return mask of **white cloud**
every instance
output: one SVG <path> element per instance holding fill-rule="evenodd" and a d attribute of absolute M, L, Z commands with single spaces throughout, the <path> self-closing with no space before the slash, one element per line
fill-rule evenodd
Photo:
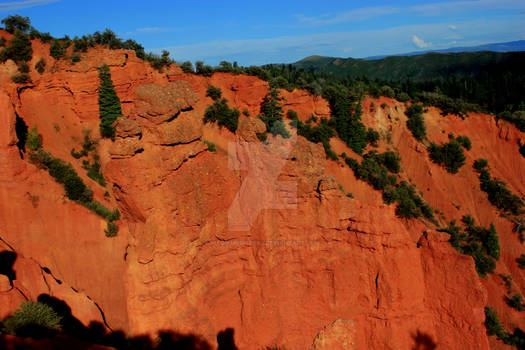
<path fill-rule="evenodd" d="M 452 30 L 457 30 L 457 26 L 453 25 L 449 25 L 448 28 Z"/>
<path fill-rule="evenodd" d="M 334 16 L 326 14 L 316 17 L 307 17 L 303 15 L 299 14 L 293 16 L 297 18 L 302 22 L 306 22 L 315 25 L 327 25 L 348 22 L 361 21 L 376 17 L 399 12 L 399 8 L 384 6 L 386 7 L 365 7 L 343 12 Z"/>
<path fill-rule="evenodd" d="M 394 7 L 390 6 L 370 7 L 364 7 L 351 10 L 334 15 L 306 16 L 298 14 L 294 15 L 299 21 L 315 25 L 330 25 L 339 23 L 360 21 L 392 14 L 422 16 L 441 16 L 479 11 L 510 10 L 520 11 L 525 10 L 525 1 L 521 0 L 468 0 L 466 1 L 447 1 L 437 2 L 421 5 L 417 5 L 406 7 Z"/>
<path fill-rule="evenodd" d="M 422 39 L 415 35 L 413 35 L 412 40 L 415 45 L 420 48 L 425 48 L 429 46 L 429 44 L 427 43 Z"/>
<path fill-rule="evenodd" d="M 0 12 L 7 12 L 14 11 L 31 7 L 49 4 L 52 3 L 58 2 L 60 0 L 24 0 L 22 1 L 18 1 L 0 2 Z"/>

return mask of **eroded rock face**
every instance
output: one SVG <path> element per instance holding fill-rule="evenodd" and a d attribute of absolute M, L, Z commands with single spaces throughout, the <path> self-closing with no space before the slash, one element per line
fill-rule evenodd
<path fill-rule="evenodd" d="M 79 161 L 69 154 L 86 128 L 97 138 L 98 123 L 96 63 L 104 53 L 96 50 L 86 56 L 87 66 L 68 70 L 57 61 L 55 71 L 34 78 L 35 86 L 19 93 L 8 83 L 0 96 L 0 154 L 0 238 L 9 245 L 0 249 L 16 252 L 14 287 L 9 291 L 4 277 L 0 294 L 2 317 L 13 311 L 21 300 L 47 294 L 67 302 L 74 316 L 86 325 L 94 320 L 126 334 L 155 336 L 162 329 L 198 335 L 215 347 L 218 333 L 234 328 L 234 341 L 240 349 L 258 349 L 273 345 L 294 349 L 416 349 L 423 341 L 445 349 L 489 349 L 482 310 L 489 301 L 506 311 L 492 277 L 480 282 L 471 258 L 452 250 L 446 234 L 437 233 L 430 223 L 400 220 L 371 187 L 355 179 L 351 170 L 340 163 L 327 160 L 322 146 L 293 135 L 289 140 L 270 136 L 264 145 L 255 135 L 264 130 L 264 123 L 255 117 L 268 85 L 255 77 L 214 74 L 211 78 L 183 74 L 174 67 L 163 76 L 125 52 L 116 52 L 108 62 L 126 116 L 116 123 L 116 141 L 99 140 L 99 151 L 108 186 L 104 189 L 88 179 Z M 523 286 L 522 273 L 510 263 L 519 252 L 511 228 L 489 205 L 472 170 L 466 167 L 453 177 L 431 162 L 406 129 L 402 105 L 386 99 L 387 107 L 362 116 L 366 124 L 391 135 L 391 144 L 382 143 L 379 149 L 398 149 L 406 172 L 433 207 L 441 209 L 447 220 L 458 219 L 460 214 L 471 213 L 484 225 L 494 220 L 502 241 L 502 260 L 497 266 L 512 274 L 517 285 Z M 523 193 L 524 160 L 515 149 L 520 134 L 511 126 L 504 130 L 489 116 L 475 115 L 465 120 L 444 118 L 432 109 L 426 117 L 429 138 L 438 143 L 452 130 L 469 136 L 474 143 L 468 159 L 488 158 L 492 170 L 518 193 Z M 68 161 L 94 190 L 96 199 L 122 212 L 118 236 L 110 239 L 104 236 L 105 222 L 90 211 L 66 199 L 62 188 L 44 172 L 20 157 L 15 128 L 16 113 L 30 126 L 38 125 L 45 149 Z M 201 122 L 204 109 L 213 102 L 205 96 L 209 83 L 221 88 L 231 107 L 248 110 L 252 117 L 241 117 L 237 134 Z M 285 94 L 287 106 L 298 111 L 300 119 L 326 115 L 328 106 L 325 100 L 297 90 Z M 507 310 L 501 318 L 521 326 L 524 320 Z M 48 47 L 35 46 L 35 55 L 48 58 Z M 333 148 L 339 152 L 352 152 L 334 140 Z M 203 140 L 217 144 L 217 152 L 210 152 Z M 444 188 L 456 188 L 448 195 Z"/>
<path fill-rule="evenodd" d="M 191 108 L 198 100 L 197 96 L 191 87 L 184 80 L 178 80 L 165 86 L 160 86 L 151 84 L 138 86 L 135 92 L 135 106 L 134 113 L 139 116 L 145 118 L 154 123 L 158 124 L 174 118 L 180 111 Z"/>
<path fill-rule="evenodd" d="M 313 350 L 350 350 L 354 349 L 355 327 L 353 320 L 338 319 L 332 324 L 324 328 L 316 337 L 310 349 Z"/>

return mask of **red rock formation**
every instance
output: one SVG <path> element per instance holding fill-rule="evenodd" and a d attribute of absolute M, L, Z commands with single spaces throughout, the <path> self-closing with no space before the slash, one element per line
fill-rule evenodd
<path fill-rule="evenodd" d="M 483 324 L 485 304 L 496 306 L 505 325 L 525 327 L 524 320 L 503 302 L 503 291 L 495 274 L 481 280 L 475 272 L 473 260 L 452 250 L 446 234 L 437 233 L 432 224 L 396 218 L 393 207 L 383 204 L 379 193 L 354 177 L 351 170 L 341 163 L 326 160 L 322 146 L 296 136 L 288 140 L 270 137 L 265 146 L 254 135 L 264 127 L 256 117 L 268 83 L 249 76 L 218 73 L 209 78 L 183 73 L 175 66 L 159 74 L 129 51 L 90 49 L 77 64 L 53 60 L 48 54 L 48 45 L 35 42 L 33 64 L 42 57 L 49 63 L 43 76 L 31 71 L 33 83 L 22 87 L 8 81 L 15 70 L 10 61 L 0 66 L 0 124 L 0 233 L 3 249 L 16 252 L 15 281 L 0 280 L 0 304 L 6 316 L 23 300 L 47 293 L 68 303 L 74 316 L 87 325 L 92 321 L 105 322 L 108 327 L 133 335 L 154 334 L 166 329 L 199 335 L 214 345 L 219 332 L 232 327 L 239 349 L 258 349 L 276 344 L 291 349 L 394 349 L 417 348 L 426 341 L 445 349 L 489 349 L 489 341 Z M 405 126 L 404 105 L 392 99 L 364 100 L 364 122 L 382 133 L 380 148 L 397 150 L 402 157 L 403 177 L 415 183 L 427 202 L 442 212 L 442 225 L 467 213 L 483 224 L 496 223 L 503 251 L 497 272 L 512 274 L 516 288 L 525 286 L 524 275 L 513 260 L 524 251 L 509 223 L 490 205 L 471 166 L 478 157 L 488 158 L 493 175 L 508 182 L 511 189 L 522 196 L 525 192 L 525 161 L 516 148 L 523 134 L 488 115 L 476 114 L 465 120 L 452 116 L 442 117 L 433 107 L 424 115 L 431 141 L 445 141 L 449 132 L 469 136 L 473 143 L 466 166 L 455 176 L 429 161 L 426 149 L 415 141 Z M 109 207 L 118 207 L 122 214 L 117 238 L 104 237 L 105 222 L 88 210 L 66 199 L 63 190 L 49 175 L 20 157 L 15 129 L 16 114 L 30 127 L 37 124 L 47 151 L 72 163 L 87 184 L 94 190 L 95 198 Z M 108 64 L 126 116 L 118 122 L 116 141 L 100 140 L 98 148 L 108 186 L 103 188 L 89 178 L 69 150 L 78 147 L 85 128 L 98 140 L 97 65 Z M 251 117 L 241 116 L 237 135 L 201 121 L 205 108 L 213 101 L 205 95 L 208 84 L 219 86 L 232 107 L 248 111 Z M 283 92 L 286 108 L 296 109 L 301 119 L 329 115 L 328 103 L 303 91 Z M 334 151 L 352 153 L 340 141 L 332 140 Z M 218 152 L 209 152 L 203 141 L 214 142 Z"/>

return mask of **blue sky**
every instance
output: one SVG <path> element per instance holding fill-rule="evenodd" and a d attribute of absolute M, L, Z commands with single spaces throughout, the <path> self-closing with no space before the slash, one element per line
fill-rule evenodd
<path fill-rule="evenodd" d="M 57 36 L 86 34 L 109 27 L 122 37 L 135 39 L 149 51 L 169 50 L 176 61 L 203 60 L 210 64 L 217 64 L 220 60 L 237 61 L 243 65 L 287 62 L 294 62 L 311 54 L 342 57 L 361 57 L 491 43 L 525 39 L 525 0 L 480 0 L 446 1 L 408 0 L 392 2 L 386 1 L 318 1 L 303 0 L 227 1 L 208 0 L 192 1 L 178 0 L 122 1 L 34 0 L 0 1 L 0 18 L 14 13 L 30 17 L 34 26 L 41 31 Z"/>

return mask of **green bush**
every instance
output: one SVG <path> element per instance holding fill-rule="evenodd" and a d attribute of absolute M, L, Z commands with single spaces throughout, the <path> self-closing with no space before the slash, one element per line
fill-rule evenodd
<path fill-rule="evenodd" d="M 83 168 L 88 171 L 87 172 L 87 176 L 98 183 L 103 187 L 105 187 L 106 183 L 103 175 L 100 168 L 101 168 L 100 159 L 98 155 L 99 154 L 94 154 L 93 157 L 93 163 L 91 163 L 87 160 L 83 160 Z"/>
<path fill-rule="evenodd" d="M 525 269 L 525 254 L 523 254 L 518 258 L 516 259 L 516 263 L 517 262 L 520 269 Z"/>
<path fill-rule="evenodd" d="M 0 47 L 5 47 L 6 45 L 6 40 L 3 36 L 1 37 L 0 38 Z"/>
<path fill-rule="evenodd" d="M 414 185 L 410 185 L 403 180 L 395 189 L 393 193 L 386 197 L 386 201 L 394 199 L 398 204 L 396 208 L 396 215 L 403 218 L 418 218 L 422 216 L 428 219 L 433 219 L 434 217 L 432 208 L 416 193 Z M 383 196 L 384 200 L 385 196 Z"/>
<path fill-rule="evenodd" d="M 27 63 L 25 62 L 23 62 L 19 65 L 18 70 L 21 73 L 29 73 L 29 67 Z"/>
<path fill-rule="evenodd" d="M 366 142 L 374 147 L 378 147 L 378 142 L 380 138 L 380 137 L 379 133 L 372 128 L 369 128 L 366 134 Z"/>
<path fill-rule="evenodd" d="M 466 151 L 471 150 L 472 145 L 470 139 L 466 136 L 458 136 L 456 139 L 456 140 Z"/>
<path fill-rule="evenodd" d="M 463 151 L 462 145 L 455 139 L 439 146 L 433 142 L 429 147 L 430 157 L 434 163 L 444 166 L 449 173 L 456 174 L 463 165 L 465 164 L 466 158 Z"/>
<path fill-rule="evenodd" d="M 114 222 L 110 221 L 108 221 L 107 226 L 107 230 L 106 228 L 105 233 L 106 237 L 113 237 L 117 236 L 118 231 L 118 227 Z"/>
<path fill-rule="evenodd" d="M 37 126 L 34 126 L 29 129 L 27 136 L 25 145 L 28 150 L 34 151 L 38 150 L 42 145 L 41 135 L 38 132 Z"/>
<path fill-rule="evenodd" d="M 8 47 L 4 49 L 4 54 L 6 59 L 11 59 L 15 62 L 26 62 L 31 60 L 33 52 L 31 42 L 26 34 L 17 29 Z"/>
<path fill-rule="evenodd" d="M 286 114 L 287 118 L 293 121 L 294 120 L 299 120 L 297 112 L 293 111 L 295 110 L 289 109 Z"/>
<path fill-rule="evenodd" d="M 506 331 L 500 321 L 496 310 L 489 306 L 485 306 L 485 325 L 488 336 L 496 335 L 498 339 L 502 340 L 505 344 L 509 345 L 514 346 L 518 349 L 525 349 L 525 334 L 520 328 L 516 328 L 512 334 Z"/>
<path fill-rule="evenodd" d="M 20 31 L 24 33 L 28 31 L 30 29 L 31 25 L 29 17 L 23 17 L 19 15 L 11 15 L 1 20 L 2 25 L 3 24 L 6 31 L 12 34 L 16 31 Z"/>
<path fill-rule="evenodd" d="M 493 273 L 496 267 L 495 260 L 500 259 L 500 253 L 499 238 L 494 225 L 492 223 L 488 229 L 475 225 L 474 219 L 468 214 L 461 219 L 464 226 L 462 231 L 453 220 L 448 227 L 439 229 L 439 231 L 449 233 L 451 237 L 449 241 L 453 247 L 461 253 L 472 256 L 474 260 L 477 272 L 481 277 L 485 277 L 487 273 Z"/>
<path fill-rule="evenodd" d="M 99 81 L 100 79 L 98 102 L 99 102 L 100 130 L 102 136 L 108 138 L 114 139 L 115 131 L 113 124 L 118 118 L 122 116 L 122 111 L 119 99 L 117 95 L 111 79 L 111 74 L 108 66 L 105 64 L 99 67 Z"/>
<path fill-rule="evenodd" d="M 208 151 L 212 152 L 216 152 L 217 151 L 216 148 L 215 144 L 213 142 L 205 141 L 204 142 L 207 146 Z"/>
<path fill-rule="evenodd" d="M 156 54 L 151 53 L 145 54 L 144 59 L 149 62 L 152 67 L 160 72 L 162 72 L 164 67 L 168 67 L 175 62 L 169 58 L 170 53 L 168 51 L 164 50 L 163 50 L 160 56 Z"/>
<path fill-rule="evenodd" d="M 216 71 L 221 72 L 232 72 L 233 70 L 233 65 L 229 62 L 225 61 L 221 61 L 216 69 Z"/>
<path fill-rule="evenodd" d="M 20 73 L 12 76 L 11 78 L 14 83 L 21 84 L 30 83 L 31 81 L 31 77 L 26 73 Z"/>
<path fill-rule="evenodd" d="M 71 57 L 71 62 L 72 64 L 77 63 L 81 61 L 81 55 L 77 53 L 74 53 Z"/>
<path fill-rule="evenodd" d="M 322 118 L 319 125 L 312 126 L 309 124 L 305 124 L 298 119 L 296 112 L 292 110 L 288 110 L 287 116 L 292 119 L 291 126 L 297 128 L 297 134 L 306 138 L 311 142 L 318 143 L 322 143 L 326 154 L 327 158 L 335 160 L 338 156 L 332 151 L 330 143 L 330 139 L 335 136 L 335 131 L 328 125 L 329 123 L 326 118 Z"/>
<path fill-rule="evenodd" d="M 50 56 L 57 60 L 61 59 L 64 56 L 65 52 L 65 51 L 59 40 L 55 39 L 52 43 L 50 47 Z"/>
<path fill-rule="evenodd" d="M 461 99 L 455 99 L 438 93 L 432 92 L 422 92 L 416 96 L 427 106 L 435 106 L 441 109 L 443 111 L 441 113 L 443 116 L 449 114 L 457 115 L 463 118 L 468 117 L 468 111 L 478 111 L 481 109 L 477 106 L 466 102 Z"/>
<path fill-rule="evenodd" d="M 8 317 L 4 322 L 4 325 L 7 331 L 11 334 L 24 337 L 40 337 L 58 330 L 61 328 L 61 324 L 62 318 L 49 306 L 39 302 L 27 301 L 21 303 L 19 307 L 12 316 Z"/>
<path fill-rule="evenodd" d="M 222 96 L 222 90 L 219 88 L 212 85 L 209 85 L 207 89 L 207 91 L 206 96 L 211 98 L 215 101 L 219 100 Z"/>
<path fill-rule="evenodd" d="M 401 171 L 400 158 L 395 153 L 390 151 L 379 154 L 375 151 L 371 151 L 364 155 L 360 165 L 355 159 L 350 158 L 343 154 L 346 163 L 353 171 L 356 178 L 365 181 L 374 187 L 374 189 L 383 191 L 383 201 L 388 204 L 396 203 L 396 215 L 403 218 L 418 218 L 422 216 L 430 220 L 434 219 L 433 209 L 416 193 L 414 185 L 410 185 L 404 181 L 397 183 L 398 177 L 395 175 Z"/>
<path fill-rule="evenodd" d="M 420 104 L 413 104 L 408 107 L 405 113 L 408 118 L 407 123 L 407 127 L 418 141 L 422 141 L 426 136 L 426 128 L 423 117 L 423 106 Z"/>
<path fill-rule="evenodd" d="M 395 92 L 394 91 L 390 86 L 386 85 L 380 88 L 382 89 L 380 91 L 382 96 L 386 96 L 387 97 L 392 98 L 395 96 Z"/>
<path fill-rule="evenodd" d="M 520 110 L 512 112 L 506 111 L 499 114 L 498 115 L 498 119 L 502 119 L 507 121 L 515 125 L 520 131 L 525 132 L 525 111 L 523 110 Z"/>
<path fill-rule="evenodd" d="M 525 304 L 523 303 L 523 299 L 521 295 L 519 294 L 515 294 L 511 296 L 513 297 L 506 297 L 506 301 L 509 306 L 519 311 L 523 311 L 525 308 Z"/>
<path fill-rule="evenodd" d="M 208 65 L 205 65 L 203 61 L 197 61 L 195 65 L 195 70 L 197 75 L 198 74 L 205 76 L 211 76 L 213 73 L 214 72 L 212 67 Z"/>
<path fill-rule="evenodd" d="M 184 73 L 195 73 L 195 71 L 193 65 L 190 61 L 185 61 L 179 65 L 181 69 Z"/>
<path fill-rule="evenodd" d="M 35 69 L 39 74 L 43 74 L 45 70 L 46 65 L 46 61 L 44 59 L 40 59 L 35 65 Z"/>
<path fill-rule="evenodd" d="M 488 169 L 488 162 L 484 159 L 479 159 L 474 162 L 474 167 L 479 174 L 480 184 L 481 189 L 488 194 L 488 198 L 491 204 L 495 206 L 499 209 L 516 215 L 520 214 L 525 203 L 516 195 L 511 192 L 506 186 L 505 182 L 492 178 Z"/>
<path fill-rule="evenodd" d="M 495 309 L 489 306 L 485 306 L 485 322 L 484 322 L 486 329 L 488 336 L 495 335 L 500 339 L 504 338 L 504 334 L 505 332 L 498 317 L 497 312 Z"/>
<path fill-rule="evenodd" d="M 234 132 L 237 130 L 238 124 L 238 119 L 240 116 L 240 112 L 237 108 L 231 109 L 228 106 L 228 101 L 224 98 L 221 100 L 216 100 L 213 105 L 208 106 L 205 112 L 204 119 L 204 123 L 212 122 L 210 123 L 217 122 L 220 127 L 224 126 L 231 131 Z"/>

